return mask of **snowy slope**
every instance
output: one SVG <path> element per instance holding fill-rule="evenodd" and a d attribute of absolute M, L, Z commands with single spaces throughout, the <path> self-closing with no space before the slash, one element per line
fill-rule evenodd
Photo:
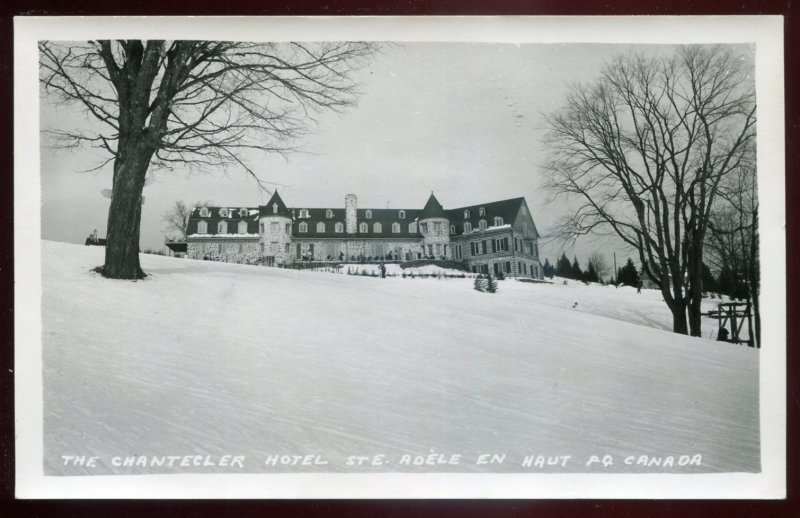
<path fill-rule="evenodd" d="M 387 279 L 246 266 L 142 255 L 142 266 L 151 277 L 139 282 L 106 280 L 89 270 L 102 263 L 103 249 L 43 241 L 43 341 L 46 474 L 227 471 L 220 467 L 156 468 L 114 467 L 113 456 L 245 455 L 244 471 L 568 471 L 698 472 L 759 471 L 758 392 L 758 352 L 749 348 L 668 333 L 670 315 L 656 292 L 568 284 L 535 284 L 506 280 L 495 295 L 474 292 L 471 279 Z M 702 454 L 702 466 L 650 467 L 624 465 L 626 456 L 673 456 Z M 403 455 L 432 454 L 461 455 L 459 464 L 418 467 L 398 464 Z M 321 455 L 329 464 L 312 466 L 264 466 L 272 454 Z M 565 466 L 521 467 L 525 455 L 572 456 Z M 347 456 L 386 454 L 384 466 L 347 467 Z M 99 456 L 98 468 L 64 467 L 61 455 Z M 486 453 L 506 454 L 503 464 L 476 464 L 475 458 Z M 614 466 L 584 465 L 592 455 L 613 455 Z"/>

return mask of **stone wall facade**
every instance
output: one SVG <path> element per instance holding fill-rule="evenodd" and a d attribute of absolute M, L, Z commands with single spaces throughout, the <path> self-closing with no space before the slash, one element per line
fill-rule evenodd
<path fill-rule="evenodd" d="M 267 215 L 261 217 L 259 223 L 259 230 L 260 254 L 264 257 L 272 257 L 275 265 L 290 263 L 294 256 L 292 248 L 291 226 L 292 222 L 290 218 L 282 216 L 271 216 Z"/>
<path fill-rule="evenodd" d="M 348 194 L 345 198 L 345 209 L 346 213 L 345 224 L 345 230 L 347 234 L 355 234 L 357 231 L 357 199 L 355 194 Z"/>
<path fill-rule="evenodd" d="M 450 257 L 450 233 L 449 220 L 445 218 L 426 218 L 419 221 L 420 232 L 423 237 L 422 245 L 424 249 L 423 255 L 428 256 L 433 256 L 437 258 L 444 257 Z"/>
<path fill-rule="evenodd" d="M 245 238 L 226 239 L 214 238 L 203 240 L 193 240 L 187 243 L 187 252 L 186 257 L 193 259 L 219 261 L 248 264 L 255 263 L 259 258 L 259 239 L 255 238 Z"/>

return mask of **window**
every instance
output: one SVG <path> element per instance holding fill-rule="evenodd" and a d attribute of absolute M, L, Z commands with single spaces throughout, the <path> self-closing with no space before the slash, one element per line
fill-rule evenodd
<path fill-rule="evenodd" d="M 436 256 L 441 256 L 442 254 L 442 245 L 440 244 L 436 244 L 435 246 L 436 252 Z"/>
<path fill-rule="evenodd" d="M 197 232 L 200 234 L 207 234 L 207 223 L 204 221 L 200 221 L 197 225 Z"/>
<path fill-rule="evenodd" d="M 279 244 L 277 241 L 274 241 L 270 242 L 270 255 L 274 256 L 278 254 L 279 248 Z"/>
<path fill-rule="evenodd" d="M 481 252 L 482 254 L 486 254 L 487 252 L 487 242 L 488 241 L 485 240 L 481 241 Z"/>
<path fill-rule="evenodd" d="M 286 254 L 290 253 L 290 243 L 286 243 L 285 246 L 285 252 Z"/>
<path fill-rule="evenodd" d="M 228 232 L 227 226 L 227 222 L 223 221 L 218 222 L 217 233 L 220 234 L 224 234 Z"/>
<path fill-rule="evenodd" d="M 367 233 L 368 231 L 368 224 L 365 222 L 361 222 L 359 225 L 359 232 L 362 233 Z"/>
<path fill-rule="evenodd" d="M 456 260 L 457 259 L 462 259 L 462 245 L 456 245 L 454 248 L 454 252 Z"/>
<path fill-rule="evenodd" d="M 209 211 L 207 207 L 203 207 L 201 208 L 200 209 L 200 216 L 203 217 L 209 217 Z"/>
<path fill-rule="evenodd" d="M 528 230 L 527 223 L 525 222 L 523 222 L 523 233 L 524 235 L 528 235 Z"/>
<path fill-rule="evenodd" d="M 228 209 L 224 208 L 219 209 L 219 213 L 220 217 L 228 217 Z"/>
<path fill-rule="evenodd" d="M 308 226 L 306 222 L 301 222 L 298 226 L 298 231 L 301 233 L 306 233 L 308 229 Z"/>
<path fill-rule="evenodd" d="M 398 218 L 401 219 L 405 219 L 406 215 L 405 211 L 404 210 L 400 210 L 398 214 Z"/>
<path fill-rule="evenodd" d="M 331 209 L 327 209 L 326 212 L 326 218 L 330 218 L 329 219 L 333 217 L 333 211 Z"/>
<path fill-rule="evenodd" d="M 290 235 L 291 233 L 291 225 L 292 224 L 289 223 L 285 224 L 285 231 L 287 235 Z"/>
<path fill-rule="evenodd" d="M 427 247 L 429 256 L 433 256 L 433 245 L 429 244 Z"/>
<path fill-rule="evenodd" d="M 399 223 L 395 222 L 392 225 L 392 232 L 395 233 L 399 233 L 401 232 L 401 228 Z"/>
<path fill-rule="evenodd" d="M 413 222 L 409 224 L 409 233 L 417 233 L 417 223 L 415 222 Z"/>
<path fill-rule="evenodd" d="M 275 221 L 274 221 L 270 223 L 270 233 L 274 234 L 278 233 L 279 225 L 279 223 Z"/>
<path fill-rule="evenodd" d="M 433 231 L 438 233 L 442 231 L 442 223 L 440 222 L 434 222 L 433 225 Z"/>
<path fill-rule="evenodd" d="M 238 224 L 238 233 L 241 234 L 246 234 L 248 230 L 248 226 L 246 221 L 240 221 Z"/>
<path fill-rule="evenodd" d="M 248 210 L 245 208 L 240 208 L 239 213 L 240 217 L 246 217 L 248 214 Z"/>
<path fill-rule="evenodd" d="M 480 207 L 479 212 L 479 216 L 481 217 L 485 216 L 485 209 L 484 207 Z"/>
<path fill-rule="evenodd" d="M 370 210 L 366 210 L 365 214 L 365 218 L 367 219 L 371 219 L 372 217 L 372 211 Z"/>
<path fill-rule="evenodd" d="M 464 233 L 468 233 L 472 231 L 472 227 L 470 222 L 465 222 L 464 225 Z"/>
<path fill-rule="evenodd" d="M 300 212 L 300 218 L 302 218 L 304 219 L 309 217 L 307 209 L 301 209 Z"/>
<path fill-rule="evenodd" d="M 527 215 L 527 212 L 525 206 L 523 206 L 525 205 L 521 206 L 520 212 L 523 216 Z"/>
<path fill-rule="evenodd" d="M 344 226 L 342 222 L 337 222 L 335 225 L 335 232 L 338 233 L 343 233 L 344 231 Z"/>
<path fill-rule="evenodd" d="M 273 214 L 277 214 L 279 208 L 277 202 L 274 202 L 272 206 Z"/>
<path fill-rule="evenodd" d="M 479 229 L 482 230 L 486 230 L 487 226 L 487 224 L 486 220 L 483 220 L 483 219 L 479 221 Z"/>
<path fill-rule="evenodd" d="M 464 213 L 464 219 L 469 219 L 470 217 L 470 212 L 469 210 L 465 210 Z"/>
<path fill-rule="evenodd" d="M 502 226 L 503 224 L 503 219 L 500 217 L 495 217 L 494 220 L 494 226 Z"/>
<path fill-rule="evenodd" d="M 262 233 L 262 235 L 265 231 L 265 224 L 266 223 L 262 222 L 260 224 L 260 233 Z"/>
<path fill-rule="evenodd" d="M 455 235 L 456 231 L 456 229 L 455 225 L 451 225 L 450 228 L 450 233 L 451 235 Z"/>
<path fill-rule="evenodd" d="M 425 223 L 421 223 L 419 224 L 420 232 L 422 233 L 426 233 L 427 231 L 427 224 Z"/>
<path fill-rule="evenodd" d="M 318 222 L 316 227 L 316 231 L 319 233 L 323 233 L 325 232 L 325 228 L 326 226 L 324 222 Z"/>
<path fill-rule="evenodd" d="M 243 253 L 243 245 L 244 244 L 240 243 L 238 245 L 238 251 L 239 253 Z"/>
<path fill-rule="evenodd" d="M 373 232 L 376 233 L 381 233 L 382 231 L 382 224 L 377 222 L 373 224 Z"/>

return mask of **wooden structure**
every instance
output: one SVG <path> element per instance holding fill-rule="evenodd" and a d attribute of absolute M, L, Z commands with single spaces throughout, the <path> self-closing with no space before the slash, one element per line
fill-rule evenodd
<path fill-rule="evenodd" d="M 718 309 L 704 314 L 710 318 L 718 320 L 718 340 L 740 344 L 745 342 L 749 347 L 754 347 L 751 304 L 743 302 L 729 302 L 718 304 Z M 746 321 L 747 324 L 746 338 L 742 338 L 742 329 Z M 728 325 L 730 325 L 730 332 L 728 335 Z"/>

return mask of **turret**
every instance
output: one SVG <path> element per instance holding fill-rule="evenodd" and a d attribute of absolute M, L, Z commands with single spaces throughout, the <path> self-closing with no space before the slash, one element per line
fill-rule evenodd
<path fill-rule="evenodd" d="M 291 254 L 288 250 L 292 241 L 291 231 L 292 223 L 292 214 L 283 201 L 276 190 L 266 205 L 259 207 L 259 222 L 260 256 L 273 257 L 275 264 L 289 263 Z"/>
<path fill-rule="evenodd" d="M 423 252 L 425 256 L 433 256 L 438 259 L 442 257 L 448 257 L 450 253 L 449 226 L 449 220 L 445 211 L 432 192 L 422 212 L 419 217 L 419 230 L 423 237 Z"/>

